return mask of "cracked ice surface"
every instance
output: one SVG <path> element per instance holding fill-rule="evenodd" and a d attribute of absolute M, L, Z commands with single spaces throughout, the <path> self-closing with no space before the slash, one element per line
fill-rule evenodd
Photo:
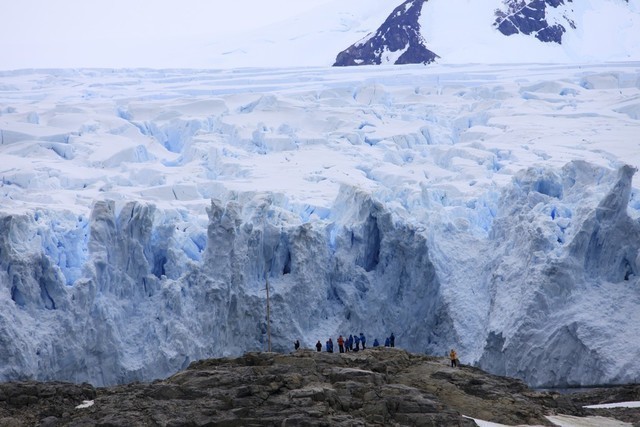
<path fill-rule="evenodd" d="M 318 340 L 362 332 L 381 341 L 393 331 L 402 348 L 439 355 L 455 346 L 464 363 L 474 363 L 495 373 L 521 377 L 533 385 L 570 385 L 639 381 L 640 370 L 631 362 L 638 354 L 640 239 L 640 196 L 632 177 L 640 161 L 640 75 L 637 62 L 600 65 L 514 65 L 331 69 L 321 68 L 217 70 L 67 70 L 2 72 L 0 78 L 0 380 L 32 378 L 87 381 L 100 385 L 162 377 L 187 365 L 191 360 L 266 349 L 265 277 L 271 290 L 271 330 L 274 350 L 287 352 L 296 338 L 309 348 Z"/>

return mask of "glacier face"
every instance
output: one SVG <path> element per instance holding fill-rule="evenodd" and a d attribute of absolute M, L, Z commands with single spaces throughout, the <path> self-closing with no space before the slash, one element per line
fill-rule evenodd
<path fill-rule="evenodd" d="M 616 173 L 599 170 L 588 163 L 572 162 L 556 173 L 528 170 L 519 177 L 502 202 L 510 214 L 495 221 L 491 239 L 505 244 L 495 244 L 496 258 L 492 261 L 491 288 L 494 294 L 488 339 L 478 365 L 492 372 L 522 377 L 534 384 L 598 384 L 604 382 L 637 382 L 637 374 L 627 361 L 620 365 L 616 360 L 624 353 L 637 351 L 625 341 L 633 335 L 623 330 L 628 321 L 626 310 L 637 305 L 640 229 L 640 222 L 630 219 L 627 209 L 634 169 L 625 165 Z M 600 185 L 607 189 L 603 197 L 588 204 L 583 198 Z M 611 336 L 618 336 L 616 340 L 603 340 L 603 332 Z M 518 254 L 519 259 L 513 259 L 513 253 Z"/>
<path fill-rule="evenodd" d="M 267 349 L 266 286 L 270 289 L 270 330 L 274 351 L 290 351 L 295 338 L 308 348 L 331 337 L 365 332 L 370 342 L 395 333 L 399 347 L 441 356 L 454 346 L 463 360 L 495 373 L 519 377 L 538 387 L 639 381 L 640 369 L 632 364 L 639 352 L 640 195 L 632 179 L 638 164 L 640 74 L 636 63 L 585 66 L 481 66 L 424 68 L 239 70 L 235 71 L 107 70 L 28 71 L 4 73 L 0 105 L 0 225 L 0 379 L 59 379 L 103 385 L 163 377 L 198 359 Z"/>

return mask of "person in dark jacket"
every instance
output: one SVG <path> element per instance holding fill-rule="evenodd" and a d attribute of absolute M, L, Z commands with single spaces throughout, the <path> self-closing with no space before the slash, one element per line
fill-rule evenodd
<path fill-rule="evenodd" d="M 365 348 L 366 339 L 363 333 L 361 331 L 360 336 L 360 341 L 362 345 L 362 346 L 363 351 L 366 347 Z"/>
<path fill-rule="evenodd" d="M 351 335 L 349 335 L 348 342 L 348 347 L 350 351 L 353 351 L 353 336 Z"/>
<path fill-rule="evenodd" d="M 333 353 L 333 343 L 331 338 L 330 337 L 326 343 L 326 351 L 329 353 Z"/>
<path fill-rule="evenodd" d="M 294 343 L 294 349 L 297 350 L 301 347 L 300 346 L 299 340 L 296 340 Z"/>
<path fill-rule="evenodd" d="M 355 346 L 354 351 L 356 352 L 360 351 L 359 350 L 360 339 L 358 335 L 355 335 L 354 338 L 354 342 Z"/>
<path fill-rule="evenodd" d="M 316 346 L 317 352 L 321 352 L 322 348 L 322 344 L 321 344 L 320 340 L 318 340 Z"/>
<path fill-rule="evenodd" d="M 393 331 L 390 336 L 390 347 L 394 347 L 395 345 L 395 337 L 393 333 Z"/>
<path fill-rule="evenodd" d="M 373 346 L 374 347 L 378 347 L 380 345 L 378 339 L 376 339 L 378 338 L 374 339 Z"/>
<path fill-rule="evenodd" d="M 385 340 L 385 347 L 390 347 L 390 339 L 388 336 Z"/>

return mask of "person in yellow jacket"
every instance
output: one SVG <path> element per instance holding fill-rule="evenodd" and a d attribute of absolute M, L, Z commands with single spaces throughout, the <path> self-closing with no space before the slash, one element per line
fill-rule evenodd
<path fill-rule="evenodd" d="M 453 349 L 452 348 L 449 355 L 451 362 L 451 367 L 457 367 L 459 363 L 456 351 Z"/>

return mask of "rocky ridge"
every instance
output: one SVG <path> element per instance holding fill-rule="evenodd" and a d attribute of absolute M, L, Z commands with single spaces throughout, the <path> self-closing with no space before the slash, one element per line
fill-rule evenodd
<path fill-rule="evenodd" d="M 582 405 L 606 402 L 612 399 L 640 400 L 640 385 L 605 389 L 586 394 L 566 394 L 533 391 L 519 380 L 491 375 L 470 366 L 450 367 L 447 359 L 409 353 L 401 349 L 378 348 L 342 354 L 302 350 L 289 354 L 267 353 L 248 353 L 239 358 L 211 359 L 194 362 L 186 369 L 166 379 L 148 383 L 137 383 L 98 389 L 88 384 L 17 382 L 0 384 L 0 425 L 5 426 L 349 426 L 474 426 L 474 418 L 510 425 L 552 425 L 546 416 L 556 414 L 583 416 L 592 414 L 595 410 L 582 409 Z M 640 425 L 640 408 L 608 411 L 606 415 Z"/>
<path fill-rule="evenodd" d="M 334 66 L 377 65 L 388 63 L 399 65 L 404 64 L 429 64 L 437 59 L 438 55 L 426 48 L 426 42 L 421 34 L 419 20 L 425 0 L 407 0 L 394 9 L 382 25 L 373 33 L 360 40 L 338 54 Z"/>
<path fill-rule="evenodd" d="M 560 23 L 549 23 L 547 17 L 548 13 L 547 8 L 556 8 L 565 4 L 564 0 L 531 0 L 527 1 L 519 0 L 510 0 L 505 2 L 506 11 L 500 10 L 495 11 L 497 18 L 494 25 L 500 32 L 506 36 L 521 33 L 527 35 L 533 35 L 539 40 L 543 42 L 554 42 L 562 45 L 562 36 L 566 31 L 565 26 Z M 572 28 L 576 28 L 575 22 L 567 16 L 562 16 L 563 21 Z M 567 3 L 572 3 L 572 0 L 567 0 Z"/>
<path fill-rule="evenodd" d="M 383 24 L 375 31 L 337 54 L 334 66 L 378 65 L 383 64 L 429 64 L 447 56 L 446 52 L 433 51 L 426 47 L 434 40 L 425 40 L 420 23 L 421 14 L 431 15 L 433 9 L 427 0 L 406 0 L 390 13 Z M 494 10 L 494 23 L 486 22 L 487 27 L 493 25 L 493 29 L 507 37 L 519 34 L 534 38 L 543 43 L 563 45 L 567 32 L 579 32 L 585 24 L 577 11 L 580 5 L 572 0 L 502 0 L 502 4 Z M 629 6 L 629 0 L 613 0 Z M 464 33 L 465 27 L 458 30 Z M 487 7 L 493 6 L 487 2 Z"/>

